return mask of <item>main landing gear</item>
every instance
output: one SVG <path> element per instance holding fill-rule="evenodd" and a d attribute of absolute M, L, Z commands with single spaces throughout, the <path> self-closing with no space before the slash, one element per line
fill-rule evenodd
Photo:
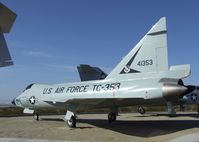
<path fill-rule="evenodd" d="M 39 121 L 39 114 L 38 113 L 34 113 L 33 115 L 33 119 L 37 121 Z"/>
<path fill-rule="evenodd" d="M 140 108 L 139 106 L 137 111 L 141 114 L 143 114 L 141 115 L 145 114 L 145 112 L 146 112 L 144 108 L 140 106 Z"/>
<path fill-rule="evenodd" d="M 67 123 L 70 128 L 75 128 L 76 126 L 76 117 L 75 113 L 76 115 L 77 106 L 72 104 L 68 105 L 66 114 L 64 118 L 64 119 Z"/>
<path fill-rule="evenodd" d="M 198 115 L 199 113 L 199 105 L 198 103 L 197 109 Z"/>
<path fill-rule="evenodd" d="M 111 123 L 115 121 L 116 121 L 117 114 L 113 112 L 110 112 L 108 115 L 108 122 Z"/>
<path fill-rule="evenodd" d="M 176 115 L 175 107 L 174 106 L 172 102 L 167 102 L 167 105 L 168 115 L 172 117 Z"/>
<path fill-rule="evenodd" d="M 76 126 L 76 117 L 72 115 L 70 119 L 68 120 L 67 121 L 68 126 L 72 128 L 75 128 Z"/>

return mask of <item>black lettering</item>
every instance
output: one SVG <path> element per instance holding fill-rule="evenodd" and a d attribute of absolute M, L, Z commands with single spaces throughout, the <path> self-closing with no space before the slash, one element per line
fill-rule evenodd
<path fill-rule="evenodd" d="M 71 87 L 68 87 L 66 91 L 66 93 L 68 93 Z"/>
<path fill-rule="evenodd" d="M 110 84 L 106 84 L 105 87 L 105 91 L 109 90 L 110 88 Z"/>
<path fill-rule="evenodd" d="M 83 92 L 87 92 L 87 87 L 88 89 L 89 85 L 85 85 L 87 86 L 84 86 L 84 88 Z"/>
<path fill-rule="evenodd" d="M 44 88 L 43 93 L 43 94 L 47 94 L 46 93 L 48 89 L 49 88 Z"/>
<path fill-rule="evenodd" d="M 44 94 L 51 94 L 51 92 L 53 88 L 44 88 L 43 93 Z"/>
<path fill-rule="evenodd" d="M 120 83 L 118 83 L 116 84 L 118 91 L 120 88 Z"/>
<path fill-rule="evenodd" d="M 95 91 L 97 86 L 98 85 L 93 85 L 93 91 Z"/>
<path fill-rule="evenodd" d="M 50 94 L 52 90 L 52 88 L 49 88 L 48 90 L 48 94 Z"/>
<path fill-rule="evenodd" d="M 73 93 L 75 90 L 75 86 L 73 86 L 70 91 L 70 93 Z"/>
<path fill-rule="evenodd" d="M 78 86 L 75 87 L 74 85 L 74 89 L 73 93 L 78 93 L 80 87 Z"/>
<path fill-rule="evenodd" d="M 83 86 L 82 85 L 79 89 L 79 92 L 83 92 L 83 91 L 85 87 Z"/>
<path fill-rule="evenodd" d="M 94 91 L 100 91 L 102 87 L 102 85 L 98 84 L 100 85 L 94 85 L 93 90 Z"/>
<path fill-rule="evenodd" d="M 87 87 L 88 89 L 89 85 L 84 85 L 86 86 L 73 86 L 69 87 L 66 89 L 66 93 L 70 92 L 71 93 L 76 93 L 87 92 Z M 64 87 L 63 91 L 65 89 Z"/>
<path fill-rule="evenodd" d="M 65 88 L 66 87 L 58 87 L 55 92 L 56 93 L 63 93 L 63 92 Z"/>

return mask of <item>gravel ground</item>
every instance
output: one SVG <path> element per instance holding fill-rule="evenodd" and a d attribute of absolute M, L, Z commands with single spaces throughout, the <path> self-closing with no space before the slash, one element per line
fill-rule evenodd
<path fill-rule="evenodd" d="M 31 116 L 21 117 L 0 117 L 0 138 L 19 138 L 42 139 L 56 140 L 87 141 L 115 141 L 113 142 L 128 141 L 141 142 L 168 141 L 176 138 L 182 136 L 194 133 L 199 133 L 199 118 L 198 114 L 183 114 L 185 113 L 180 114 L 175 117 L 169 117 L 163 114 L 156 115 L 154 114 L 148 114 L 142 115 L 135 113 L 130 113 L 126 114 L 121 114 L 118 117 L 116 122 L 109 124 L 107 120 L 107 114 L 83 114 L 78 116 L 77 128 L 73 129 L 69 128 L 67 125 L 62 119 L 65 116 L 41 116 L 39 121 L 35 121 Z"/>

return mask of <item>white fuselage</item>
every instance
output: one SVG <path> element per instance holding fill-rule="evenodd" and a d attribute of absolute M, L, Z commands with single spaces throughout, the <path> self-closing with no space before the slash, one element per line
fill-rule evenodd
<path fill-rule="evenodd" d="M 110 80 L 90 81 L 75 83 L 69 83 L 50 85 L 35 84 L 30 88 L 24 91 L 21 95 L 16 98 L 16 104 L 21 107 L 34 109 L 58 106 L 65 108 L 67 107 L 68 100 L 77 100 L 77 103 L 83 107 L 95 108 L 102 107 L 110 107 L 114 105 L 118 107 L 123 106 L 139 105 L 143 105 L 148 103 L 152 103 L 152 99 L 158 103 L 162 103 L 165 101 L 164 99 L 162 90 L 163 84 L 158 81 L 160 79 L 144 79 L 142 80 L 130 79 L 128 80 L 116 80 L 118 81 Z M 101 100 L 105 101 L 106 100 L 110 100 L 110 102 L 101 103 Z M 92 98 L 100 100 L 98 101 L 92 102 Z M 84 103 L 83 101 L 79 102 L 78 100 L 88 100 Z M 130 100 L 136 98 L 138 99 L 134 101 Z M 90 100 L 88 104 L 89 98 Z"/>

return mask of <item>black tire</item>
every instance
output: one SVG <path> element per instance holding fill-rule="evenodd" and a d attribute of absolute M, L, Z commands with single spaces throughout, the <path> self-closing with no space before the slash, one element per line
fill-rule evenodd
<path fill-rule="evenodd" d="M 115 121 L 116 121 L 116 113 L 111 112 L 111 113 L 108 114 L 108 122 L 111 123 Z"/>
<path fill-rule="evenodd" d="M 33 115 L 33 119 L 37 121 L 39 121 L 39 114 L 38 113 L 34 113 Z"/>
<path fill-rule="evenodd" d="M 70 120 L 68 120 L 68 126 L 72 128 L 75 128 L 76 126 L 76 120 L 75 116 L 71 116 Z"/>
<path fill-rule="evenodd" d="M 139 107 L 138 110 L 139 113 L 143 115 L 144 113 L 145 115 L 145 109 L 143 107 Z"/>

